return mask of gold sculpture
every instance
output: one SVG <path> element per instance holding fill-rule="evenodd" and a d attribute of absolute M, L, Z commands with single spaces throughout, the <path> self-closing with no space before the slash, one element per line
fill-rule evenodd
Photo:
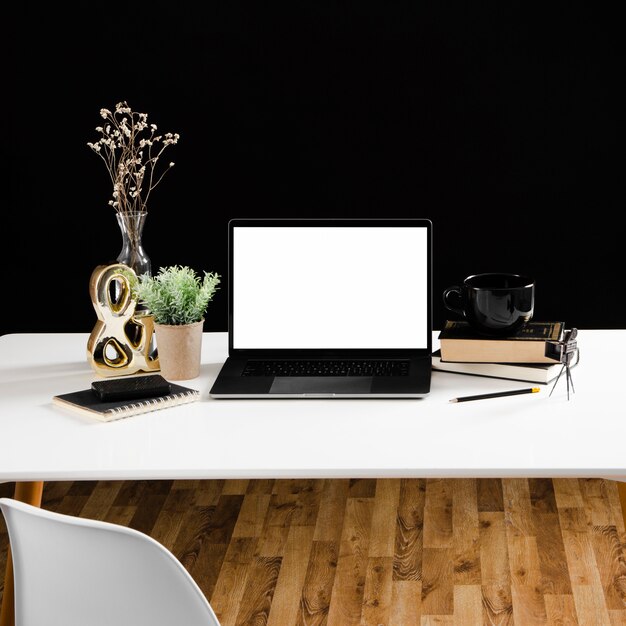
<path fill-rule="evenodd" d="M 157 351 L 154 347 L 154 324 L 152 315 L 137 312 L 137 300 L 133 296 L 127 273 L 135 273 L 126 265 L 118 263 L 107 266 L 99 266 L 93 271 L 90 281 L 90 294 L 98 319 L 90 335 L 87 346 L 87 358 L 94 370 L 102 376 L 116 376 L 133 374 L 140 371 L 153 372 L 160 369 Z"/>

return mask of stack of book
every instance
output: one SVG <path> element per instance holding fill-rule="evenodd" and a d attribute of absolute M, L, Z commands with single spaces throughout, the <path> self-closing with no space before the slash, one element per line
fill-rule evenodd
<path fill-rule="evenodd" d="M 556 378 L 563 366 L 560 362 L 546 356 L 546 346 L 548 342 L 557 342 L 563 339 L 565 328 L 564 322 L 529 322 L 523 328 L 513 335 L 501 337 L 488 337 L 480 335 L 473 331 L 466 321 L 447 321 L 439 335 L 440 349 L 432 354 L 432 368 L 436 370 L 540 383 L 547 383 Z"/>

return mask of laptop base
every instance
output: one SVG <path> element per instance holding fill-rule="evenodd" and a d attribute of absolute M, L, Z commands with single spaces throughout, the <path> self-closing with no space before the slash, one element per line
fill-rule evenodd
<path fill-rule="evenodd" d="M 431 357 L 411 359 L 409 375 L 400 377 L 340 376 L 242 376 L 247 360 L 229 357 L 226 361 L 208 395 L 213 398 L 264 398 L 268 399 L 289 398 L 419 398 L 429 395 L 431 376 Z"/>

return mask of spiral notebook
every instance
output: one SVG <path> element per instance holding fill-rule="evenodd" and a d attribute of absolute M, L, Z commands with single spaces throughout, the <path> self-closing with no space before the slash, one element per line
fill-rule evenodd
<path fill-rule="evenodd" d="M 52 400 L 54 404 L 72 411 L 107 422 L 166 408 L 196 401 L 200 395 L 200 391 L 180 385 L 171 383 L 171 391 L 167 395 L 142 399 L 109 401 L 100 401 L 98 397 L 91 389 L 87 389 L 54 396 Z"/>

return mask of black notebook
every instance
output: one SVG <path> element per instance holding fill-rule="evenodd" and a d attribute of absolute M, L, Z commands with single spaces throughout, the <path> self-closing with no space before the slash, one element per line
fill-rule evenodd
<path fill-rule="evenodd" d="M 141 399 L 105 401 L 100 401 L 93 389 L 87 389 L 59 395 L 53 397 L 53 402 L 57 405 L 106 422 L 165 408 L 195 401 L 199 398 L 200 394 L 197 390 L 171 383 L 171 390 L 169 394 L 160 396 Z"/>

